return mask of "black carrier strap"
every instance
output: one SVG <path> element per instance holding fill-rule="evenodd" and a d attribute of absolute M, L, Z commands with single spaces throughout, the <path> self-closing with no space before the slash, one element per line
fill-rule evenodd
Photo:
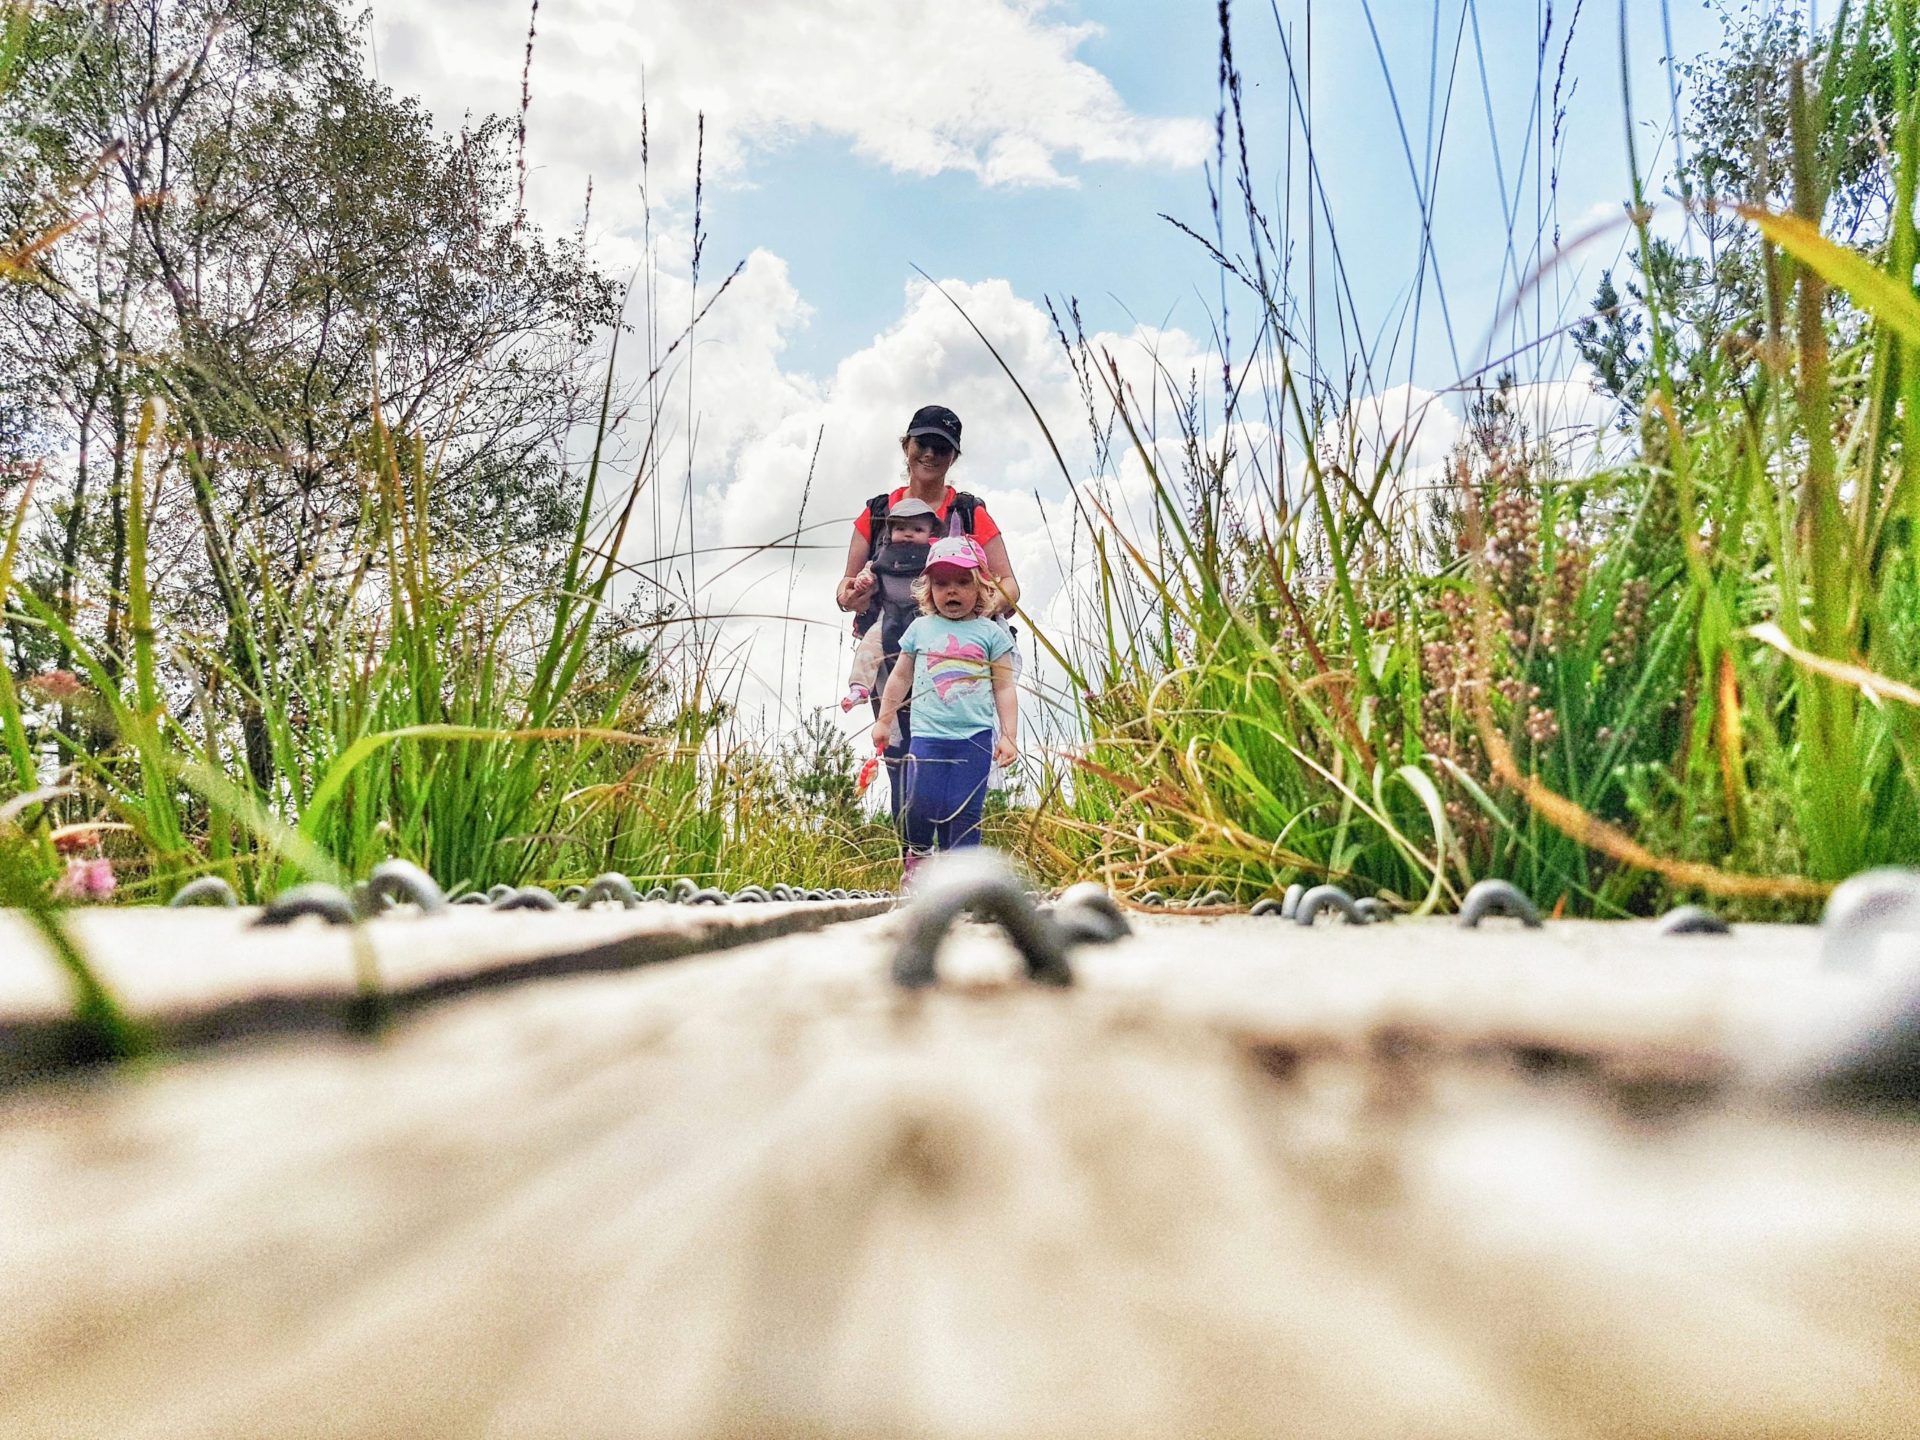
<path fill-rule="evenodd" d="M 981 508 L 982 503 L 978 497 L 968 492 L 956 492 L 950 512 L 949 532 L 951 533 L 951 517 L 957 514 L 961 522 L 961 533 L 971 537 L 975 532 L 977 511 Z"/>
<path fill-rule="evenodd" d="M 869 560 L 873 557 L 886 542 L 885 522 L 890 506 L 890 494 L 883 493 L 870 498 L 866 507 L 869 520 Z M 863 637 L 883 613 L 879 592 L 876 588 L 875 597 L 866 610 L 857 614 L 853 626 L 854 634 Z"/>

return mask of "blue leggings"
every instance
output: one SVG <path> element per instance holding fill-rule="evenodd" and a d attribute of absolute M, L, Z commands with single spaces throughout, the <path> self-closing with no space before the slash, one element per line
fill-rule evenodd
<path fill-rule="evenodd" d="M 901 828 L 907 849 L 917 853 L 977 846 L 992 757 L 993 731 L 986 729 L 962 739 L 913 736 L 902 772 L 904 794 L 900 814 Z"/>

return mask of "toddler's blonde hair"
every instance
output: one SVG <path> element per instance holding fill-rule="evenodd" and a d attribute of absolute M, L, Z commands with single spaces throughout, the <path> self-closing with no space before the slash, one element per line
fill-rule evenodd
<path fill-rule="evenodd" d="M 973 572 L 976 584 L 976 601 L 972 616 L 977 619 L 993 613 L 1001 606 L 1002 594 L 993 577 L 983 568 L 975 568 Z M 912 590 L 922 615 L 934 615 L 938 613 L 932 600 L 931 584 L 925 571 L 912 582 Z"/>

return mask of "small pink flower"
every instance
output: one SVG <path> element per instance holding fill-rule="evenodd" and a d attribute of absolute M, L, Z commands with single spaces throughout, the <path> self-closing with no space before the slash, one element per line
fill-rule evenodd
<path fill-rule="evenodd" d="M 50 702 L 69 702 L 84 693 L 86 688 L 72 670 L 54 670 L 32 678 L 26 683 L 28 688 Z"/>
<path fill-rule="evenodd" d="M 111 861 L 105 858 L 73 858 L 68 861 L 66 871 L 54 885 L 54 895 L 59 899 L 84 901 L 105 900 L 115 893 L 117 883 Z"/>

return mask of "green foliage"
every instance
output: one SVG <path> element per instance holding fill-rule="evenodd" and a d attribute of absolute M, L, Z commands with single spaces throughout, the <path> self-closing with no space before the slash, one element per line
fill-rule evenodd
<path fill-rule="evenodd" d="M 804 717 L 798 729 L 788 736 L 778 755 L 778 800 L 792 812 L 830 824 L 857 825 L 861 814 L 856 782 L 860 762 L 849 740 L 822 712 L 813 712 Z"/>
<path fill-rule="evenodd" d="M 1048 639 L 1080 692 L 1076 709 L 1090 736 L 1050 818 L 1044 854 L 1059 873 L 1092 869 L 1125 886 L 1262 894 L 1297 878 L 1328 877 L 1426 905 L 1493 874 L 1579 913 L 1638 912 L 1705 889 L 1759 913 L 1801 913 L 1809 894 L 1869 864 L 1920 860 L 1920 715 L 1874 677 L 1910 681 L 1920 664 L 1915 581 L 1920 578 L 1920 306 L 1912 286 L 1920 101 L 1912 6 L 1894 2 L 1847 11 L 1808 64 L 1792 31 L 1749 30 L 1720 68 L 1699 74 L 1690 182 L 1716 200 L 1759 199 L 1762 208 L 1701 210 L 1705 254 L 1653 238 L 1636 194 L 1638 245 L 1624 274 L 1608 274 L 1578 345 L 1621 406 L 1635 454 L 1574 474 L 1528 434 L 1503 385 L 1479 396 L 1440 495 L 1402 493 L 1402 456 L 1367 452 L 1348 417 L 1369 398 L 1296 373 L 1287 318 L 1312 305 L 1285 290 L 1286 255 L 1216 256 L 1266 320 L 1245 373 L 1271 382 L 1232 390 L 1223 414 L 1202 425 L 1191 385 L 1163 373 L 1158 401 L 1125 390 L 1110 359 L 1062 332 L 1098 435 L 1100 399 L 1151 482 L 1154 511 L 1145 525 L 1115 524 L 1113 468 L 1082 482 L 1081 501 L 1099 516 L 1072 634 Z M 1262 483 L 1249 486 L 1237 449 L 1282 416 L 1288 427 L 1261 455 Z M 1885 151 L 1857 143 L 1860 114 L 1880 122 Z M 1273 241 L 1241 184 L 1255 247 Z"/>
<path fill-rule="evenodd" d="M 1886 125 L 1902 110 L 1903 57 L 1896 34 L 1896 5 L 1854 6 L 1851 20 L 1812 44 L 1803 17 L 1774 3 L 1748 3 L 1730 17 L 1721 51 L 1678 66 L 1689 97 L 1671 203 L 1686 207 L 1689 247 L 1650 233 L 1631 253 L 1623 298 L 1611 270 L 1603 274 L 1590 314 L 1575 325 L 1576 347 L 1629 418 L 1641 413 L 1657 374 L 1645 317 L 1655 304 L 1667 319 L 1661 345 L 1665 377 L 1680 397 L 1710 399 L 1743 387 L 1756 404 L 1783 320 L 1783 290 L 1760 233 L 1737 212 L 1744 204 L 1782 212 L 1797 205 L 1793 126 L 1803 124 L 1808 165 L 1804 199 L 1836 240 L 1866 253 L 1885 245 L 1894 212 L 1894 173 L 1881 150 Z M 1833 318 L 1841 338 L 1858 338 L 1860 312 L 1838 303 Z"/>
<path fill-rule="evenodd" d="M 152 899 L 197 873 L 220 872 L 251 897 L 304 877 L 347 880 L 394 854 L 418 861 L 450 887 L 578 879 L 615 867 L 643 879 L 675 875 L 874 884 L 898 857 L 834 779 L 843 757 L 823 745 L 771 767 L 737 736 L 723 677 L 707 673 L 696 615 L 617 601 L 614 556 L 658 457 L 617 488 L 602 465 L 623 400 L 611 388 L 620 292 L 591 265 L 579 236 L 548 240 L 512 208 L 511 123 L 487 118 L 450 138 L 367 75 L 356 29 L 336 0 L 134 0 L 111 6 L 57 1 L 6 10 L 0 95 L 1 375 L 21 374 L 31 468 L 7 476 L 11 524 L 1 573 L 8 660 L 0 675 L 10 792 L 33 791 L 49 758 L 65 781 L 53 818 L 106 828 L 123 895 Z M 19 881 L 50 898 L 59 860 L 43 846 L 19 852 Z M 592 435 L 591 456 L 567 463 L 577 435 Z"/>

